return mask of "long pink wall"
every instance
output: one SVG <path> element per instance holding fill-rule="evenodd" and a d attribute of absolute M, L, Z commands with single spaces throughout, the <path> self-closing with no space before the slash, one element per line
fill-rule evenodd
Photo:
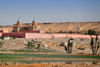
<path fill-rule="evenodd" d="M 59 38 L 63 37 L 66 38 L 66 34 L 44 34 L 34 33 L 26 33 L 25 36 L 25 38 L 52 38 L 53 35 L 54 35 L 54 38 Z M 72 34 L 68 34 L 68 37 L 73 38 L 85 38 L 90 39 L 91 38 L 90 35 L 84 35 Z M 95 36 L 93 36 L 91 37 L 95 38 Z M 100 36 L 97 37 L 100 39 Z"/>
<path fill-rule="evenodd" d="M 84 38 L 91 39 L 90 35 L 86 35 L 74 34 L 68 34 L 68 37 L 73 38 Z M 51 34 L 54 35 L 55 38 L 64 37 L 66 37 L 66 34 Z M 93 35 L 92 35 L 93 38 L 97 37 Z M 100 35 L 98 37 L 100 40 Z"/>
<path fill-rule="evenodd" d="M 68 34 L 68 37 L 75 38 L 84 38 L 91 39 L 90 35 L 85 35 L 73 34 Z M 93 35 L 92 35 L 93 38 L 97 37 Z M 99 34 L 98 39 L 100 39 L 100 35 Z"/>
<path fill-rule="evenodd" d="M 66 35 L 67 34 L 56 34 L 52 34 L 52 37 L 54 35 L 55 39 L 56 38 L 64 37 L 65 39 Z"/>
<path fill-rule="evenodd" d="M 26 33 L 25 36 L 25 38 L 52 38 L 52 34 L 46 34 L 34 33 Z"/>
<path fill-rule="evenodd" d="M 3 33 L 3 36 L 8 36 L 17 37 L 21 37 L 25 38 L 25 33 Z"/>
<path fill-rule="evenodd" d="M 52 38 L 53 35 L 54 35 L 54 38 L 59 38 L 63 37 L 66 38 L 66 34 L 45 34 L 35 33 L 2 33 L 4 34 L 0 33 L 0 36 L 3 36 L 1 35 L 6 36 L 18 37 L 29 38 Z M 68 34 L 68 37 L 73 38 L 85 38 L 90 39 L 91 38 L 90 35 L 84 35 L 72 34 Z M 100 35 L 98 37 L 100 40 Z M 91 36 L 94 38 L 95 38 L 95 36 Z"/>

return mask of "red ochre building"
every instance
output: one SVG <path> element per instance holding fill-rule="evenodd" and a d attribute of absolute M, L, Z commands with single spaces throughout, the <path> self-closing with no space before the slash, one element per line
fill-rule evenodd
<path fill-rule="evenodd" d="M 26 32 L 32 31 L 41 31 L 40 26 L 38 26 L 36 20 L 33 20 L 32 25 L 22 25 L 20 19 L 19 21 L 18 19 L 17 24 L 13 25 L 13 32 L 18 32 L 16 33 L 23 31 L 28 31 Z M 36 33 L 37 33 L 38 32 L 36 32 Z"/>

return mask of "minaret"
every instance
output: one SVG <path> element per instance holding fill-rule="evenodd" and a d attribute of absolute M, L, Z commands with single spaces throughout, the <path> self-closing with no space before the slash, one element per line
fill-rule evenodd
<path fill-rule="evenodd" d="M 18 17 L 17 26 L 17 32 L 19 32 L 21 28 L 21 24 L 20 17 Z"/>
<path fill-rule="evenodd" d="M 35 19 L 35 16 L 34 19 L 32 23 L 32 31 L 36 31 L 37 29 L 37 23 Z"/>

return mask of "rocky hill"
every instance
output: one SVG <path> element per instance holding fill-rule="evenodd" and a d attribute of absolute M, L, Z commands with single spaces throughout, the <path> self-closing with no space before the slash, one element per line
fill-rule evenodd
<path fill-rule="evenodd" d="M 75 30 L 77 27 L 78 25 L 81 29 L 81 31 L 79 31 L 78 32 L 83 33 L 85 32 L 83 31 L 87 31 L 89 29 L 95 29 L 97 33 L 99 33 L 100 35 L 100 22 L 59 22 L 61 23 L 57 22 L 59 23 L 55 22 L 50 22 L 52 23 L 38 23 L 38 25 L 40 25 L 41 30 L 45 31 L 49 33 L 52 33 L 50 32 L 55 33 L 64 32 L 65 33 L 68 25 L 68 32 L 77 32 L 76 30 Z M 9 30 L 10 33 L 13 29 L 13 26 L 12 25 L 10 26 L 0 26 L 0 29 L 7 30 Z M 28 24 L 24 24 L 22 25 L 27 25 L 27 26 L 32 24 L 30 23 Z"/>

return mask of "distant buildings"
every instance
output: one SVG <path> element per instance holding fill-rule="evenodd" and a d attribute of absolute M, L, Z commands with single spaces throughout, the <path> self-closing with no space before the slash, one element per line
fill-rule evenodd
<path fill-rule="evenodd" d="M 38 26 L 36 20 L 33 20 L 33 21 L 31 26 L 27 25 L 22 25 L 20 20 L 18 20 L 16 25 L 13 25 L 13 32 L 17 32 L 18 33 L 20 31 L 41 31 L 40 26 Z"/>
<path fill-rule="evenodd" d="M 79 31 L 81 30 L 81 29 L 78 24 L 76 29 L 74 30 Z"/>
<path fill-rule="evenodd" d="M 18 20 L 16 24 L 13 25 L 13 29 L 12 33 L 10 33 L 6 30 L 0 30 L 0 36 L 7 36 L 14 37 L 27 38 L 33 38 L 38 37 L 39 38 L 45 34 L 45 31 L 41 31 L 40 26 L 38 26 L 36 20 L 33 20 L 32 25 L 23 25 L 25 24 L 22 25 L 20 20 Z M 44 38 L 46 38 L 45 36 Z"/>

